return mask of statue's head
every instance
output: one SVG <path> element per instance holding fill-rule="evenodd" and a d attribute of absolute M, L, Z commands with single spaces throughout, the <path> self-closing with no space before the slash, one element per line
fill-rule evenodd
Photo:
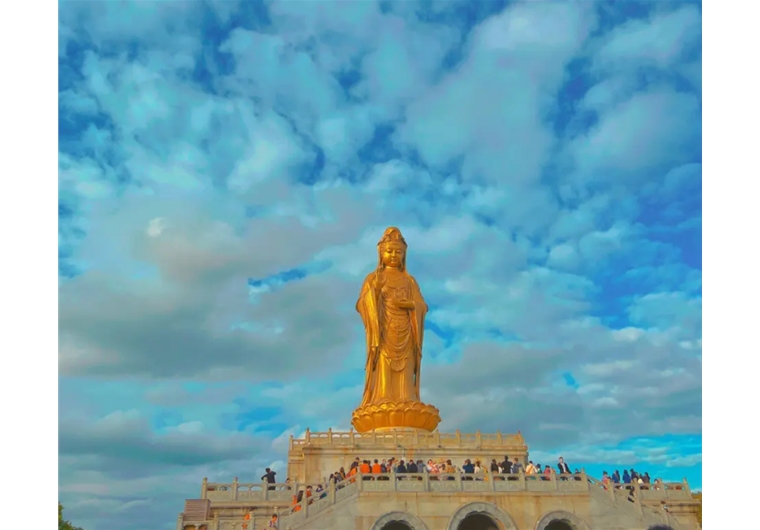
<path fill-rule="evenodd" d="M 378 253 L 379 257 L 378 268 L 391 268 L 405 271 L 407 245 L 399 229 L 395 227 L 390 227 L 385 230 L 382 238 L 378 244 Z"/>

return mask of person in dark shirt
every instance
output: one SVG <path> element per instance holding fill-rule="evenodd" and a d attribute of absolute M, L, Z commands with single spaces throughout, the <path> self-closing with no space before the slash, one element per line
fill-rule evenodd
<path fill-rule="evenodd" d="M 276 489 L 274 485 L 276 481 L 275 477 L 277 473 L 273 471 L 269 468 L 265 468 L 265 474 L 261 478 L 262 481 L 266 481 L 269 485 L 268 490 L 272 491 Z"/>
<path fill-rule="evenodd" d="M 418 469 L 417 465 L 414 460 L 411 460 L 407 466 L 407 472 L 410 473 L 418 473 Z"/>
<path fill-rule="evenodd" d="M 396 473 L 399 474 L 403 474 L 407 473 L 407 469 L 404 460 L 400 460 L 398 465 L 396 469 Z"/>
<path fill-rule="evenodd" d="M 462 467 L 463 472 L 466 474 L 473 474 L 474 472 L 474 466 L 469 459 L 466 459 Z M 474 477 L 463 477 L 464 480 L 472 481 Z"/>
<path fill-rule="evenodd" d="M 512 463 L 507 455 L 505 455 L 504 460 L 501 464 L 502 469 L 502 473 L 507 474 L 511 474 L 512 472 Z"/>

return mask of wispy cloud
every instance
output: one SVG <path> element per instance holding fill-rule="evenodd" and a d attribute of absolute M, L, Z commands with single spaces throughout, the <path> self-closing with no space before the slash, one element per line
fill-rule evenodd
<path fill-rule="evenodd" d="M 410 245 L 409 265 L 429 304 L 422 395 L 441 409 L 444 429 L 522 431 L 535 454 L 550 462 L 559 452 L 586 467 L 640 463 L 667 477 L 701 483 L 701 8 L 696 3 L 400 2 L 297 3 L 293 2 L 65 2 L 60 5 L 59 60 L 60 491 L 69 518 L 89 530 L 172 526 L 183 499 L 194 497 L 201 478 L 259 477 L 262 466 L 282 466 L 286 435 L 311 429 L 346 428 L 363 385 L 363 336 L 353 305 L 362 278 L 374 265 L 377 241 L 386 225 L 401 226 Z"/>

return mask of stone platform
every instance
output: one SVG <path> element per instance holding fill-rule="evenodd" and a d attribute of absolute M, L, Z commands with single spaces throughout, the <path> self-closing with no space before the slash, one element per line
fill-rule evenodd
<path fill-rule="evenodd" d="M 699 530 L 696 514 L 701 502 L 693 499 L 687 481 L 655 485 L 605 486 L 583 473 L 575 475 L 450 475 L 410 474 L 356 475 L 294 506 L 292 500 L 299 490 L 325 482 L 324 477 L 339 467 L 347 468 L 354 459 L 450 459 L 460 467 L 463 459 L 500 460 L 505 456 L 524 462 L 529 450 L 520 434 L 394 432 L 361 434 L 353 432 L 307 432 L 303 438 L 291 438 L 289 450 L 288 483 L 270 485 L 254 482 L 211 483 L 203 479 L 200 499 L 186 500 L 184 512 L 177 519 L 177 530 L 257 530 L 265 528 L 273 512 L 280 516 L 278 530 L 645 530 L 652 524 L 666 524 L 677 530 Z"/>
<path fill-rule="evenodd" d="M 352 430 L 345 432 L 335 432 L 331 431 L 316 433 L 307 430 L 303 439 L 290 436 L 287 477 L 301 483 L 317 484 L 326 482 L 329 475 L 342 467 L 347 471 L 355 458 L 372 460 L 394 458 L 407 460 L 411 459 L 427 461 L 432 458 L 436 462 L 449 459 L 460 468 L 465 459 L 480 460 L 485 465 L 495 458 L 499 463 L 508 455 L 511 461 L 519 460 L 525 466 L 528 449 L 521 434 L 509 434 L 461 433 L 457 430 L 453 433 L 414 431 L 402 431 L 359 433 Z"/>

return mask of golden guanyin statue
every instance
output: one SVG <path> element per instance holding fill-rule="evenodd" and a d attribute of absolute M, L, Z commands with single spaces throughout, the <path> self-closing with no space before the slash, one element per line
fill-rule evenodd
<path fill-rule="evenodd" d="M 361 405 L 353 413 L 352 422 L 357 431 L 364 432 L 375 430 L 410 429 L 434 430 L 440 421 L 438 409 L 420 402 L 420 381 L 424 323 L 427 306 L 417 283 L 406 269 L 406 257 L 407 245 L 399 229 L 391 227 L 386 229 L 378 245 L 378 262 L 376 270 L 369 274 L 364 281 L 356 307 L 363 321 L 366 337 L 366 379 Z"/>

